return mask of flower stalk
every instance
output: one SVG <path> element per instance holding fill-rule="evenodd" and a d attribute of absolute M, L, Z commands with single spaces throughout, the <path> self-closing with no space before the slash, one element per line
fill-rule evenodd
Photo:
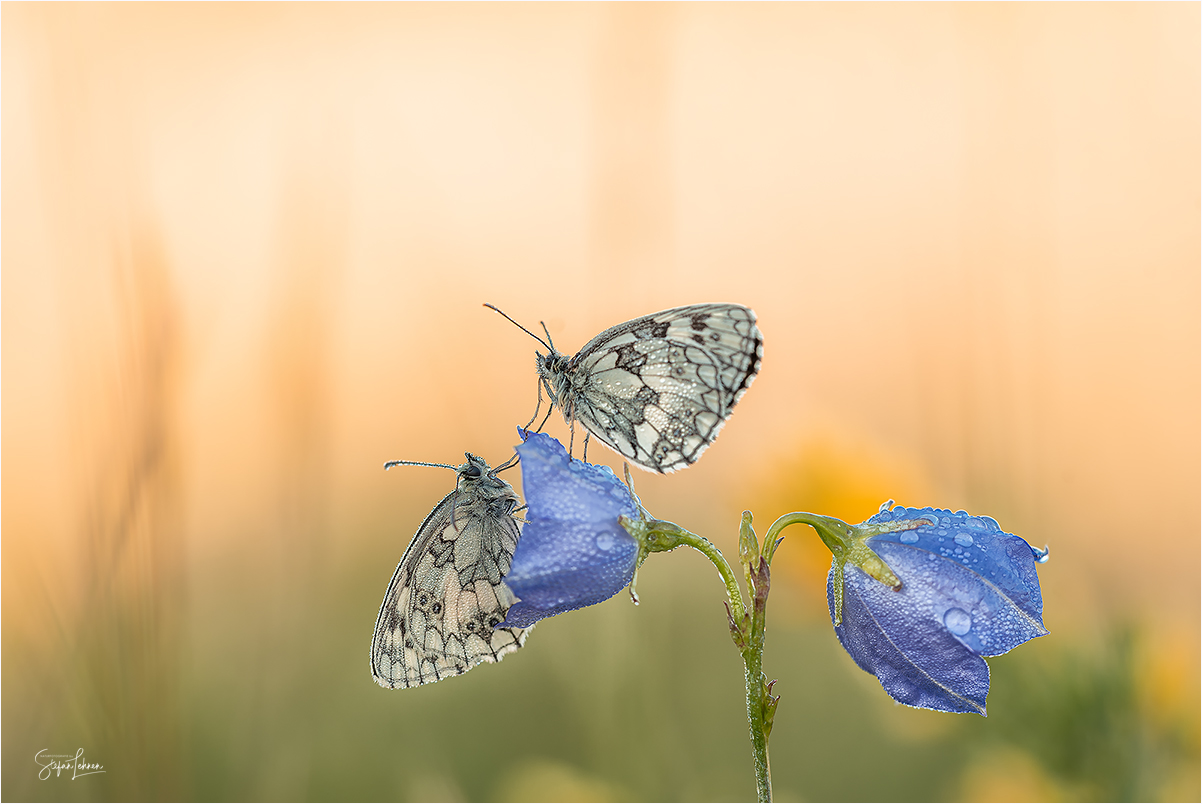
<path fill-rule="evenodd" d="M 744 512 L 740 529 L 740 559 L 751 602 L 746 603 L 734 572 L 719 550 L 710 541 L 671 522 L 655 519 L 620 517 L 619 522 L 641 544 L 639 565 L 649 553 L 670 551 L 680 546 L 688 546 L 700 552 L 715 566 L 727 590 L 726 610 L 732 640 L 740 652 L 745 666 L 746 700 L 756 779 L 757 802 L 771 802 L 771 787 L 768 742 L 779 697 L 772 694 L 774 682 L 767 681 L 762 669 L 767 600 L 770 587 L 769 560 L 763 555 L 753 529 L 751 512 Z"/>
<path fill-rule="evenodd" d="M 610 469 L 574 460 L 556 440 L 536 432 L 518 446 L 528 507 L 525 525 L 505 581 L 516 598 L 500 627 L 528 627 L 538 620 L 601 602 L 627 586 L 636 604 L 636 572 L 648 555 L 688 545 L 712 562 L 726 588 L 727 621 L 731 637 L 744 662 L 748 725 L 753 749 L 757 801 L 771 802 L 772 792 L 768 745 L 779 700 L 762 669 L 772 560 L 785 528 L 798 523 L 812 527 L 833 555 L 827 579 L 827 602 L 837 638 L 858 667 L 876 676 L 885 692 L 898 702 L 920 708 L 984 715 L 990 675 L 983 657 L 999 655 L 1048 632 L 1042 623 L 1042 599 L 1035 567 L 1049 554 L 1002 530 L 994 519 L 944 509 L 895 507 L 889 500 L 874 517 L 853 526 L 833 517 L 801 512 L 786 513 L 770 525 L 761 543 L 755 533 L 750 512 L 743 512 L 737 544 L 744 585 L 719 550 L 708 540 L 669 521 L 652 518 L 635 495 L 628 468 L 624 485 Z"/>
<path fill-rule="evenodd" d="M 776 681 L 768 682 L 762 670 L 762 662 L 766 624 L 766 607 L 770 584 L 769 560 L 759 551 L 752 524 L 752 514 L 748 511 L 744 511 L 740 531 L 740 559 L 743 564 L 752 603 L 749 623 L 744 620 L 748 631 L 735 641 L 744 660 L 747 707 L 756 774 L 757 802 L 771 802 L 771 781 L 768 751 L 768 743 L 779 696 L 772 696 L 772 687 Z"/>

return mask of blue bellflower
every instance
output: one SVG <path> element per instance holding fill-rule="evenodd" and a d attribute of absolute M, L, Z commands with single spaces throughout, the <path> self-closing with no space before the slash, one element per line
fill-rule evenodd
<path fill-rule="evenodd" d="M 843 586 L 841 620 L 836 606 L 834 585 L 839 574 L 834 562 L 828 578 L 828 603 L 840 642 L 860 668 L 877 676 L 886 692 L 900 703 L 915 707 L 954 712 L 986 714 L 985 704 L 989 686 L 989 668 L 982 657 L 1003 654 L 1033 638 L 1048 634 L 1042 622 L 1042 600 L 1035 565 L 1046 559 L 1047 551 L 1037 551 L 1019 537 L 1002 531 L 994 519 L 930 508 L 885 508 L 858 528 L 875 525 L 902 526 L 908 521 L 928 520 L 916 528 L 873 534 L 863 541 L 902 581 L 896 591 L 849 562 L 842 567 Z"/>
<path fill-rule="evenodd" d="M 598 603 L 610 598 L 631 582 L 639 552 L 638 542 L 619 524 L 619 516 L 638 518 L 639 510 L 627 488 L 608 467 L 592 465 L 571 458 L 558 441 L 544 434 L 533 433 L 516 450 L 521 459 L 523 489 L 528 508 L 525 525 L 514 554 L 511 569 L 504 581 L 518 598 L 499 627 L 527 627 L 544 618 Z"/>

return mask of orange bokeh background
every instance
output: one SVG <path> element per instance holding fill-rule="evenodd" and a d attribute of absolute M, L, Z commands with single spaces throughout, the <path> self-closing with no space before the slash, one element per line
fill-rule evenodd
<path fill-rule="evenodd" d="M 376 604 L 409 534 L 448 485 L 437 470 L 380 471 L 385 459 L 455 462 L 466 449 L 501 463 L 534 407 L 533 341 L 480 304 L 489 301 L 532 328 L 545 319 L 558 347 L 569 354 L 605 327 L 653 310 L 700 301 L 736 301 L 756 309 L 765 339 L 764 370 L 705 459 L 682 475 L 634 478 L 649 510 L 708 536 L 731 556 L 740 510 L 752 508 L 760 525 L 797 508 L 862 520 L 887 498 L 987 514 L 1052 554 L 1040 571 L 1053 641 L 1133 621 L 1163 646 L 1157 678 L 1183 692 L 1196 741 L 1198 706 L 1200 403 L 1199 5 L 1195 4 L 449 4 L 4 4 L 3 9 L 3 603 L 6 777 L 23 773 L 40 718 L 11 712 L 20 690 L 48 700 L 63 649 L 97 612 L 134 612 L 141 646 L 180 632 L 182 656 L 228 625 L 219 600 L 244 600 L 242 617 L 284 623 L 299 597 L 337 596 L 345 578 L 365 578 Z M 821 621 L 826 562 L 813 536 L 797 533 L 780 553 L 781 623 Z M 304 674 L 282 647 L 232 646 L 229 659 Z M 363 679 L 373 609 L 356 622 Z M 307 795 L 263 782 L 246 797 Z"/>

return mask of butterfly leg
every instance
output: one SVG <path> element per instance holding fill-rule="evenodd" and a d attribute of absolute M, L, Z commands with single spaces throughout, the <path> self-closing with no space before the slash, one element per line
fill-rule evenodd
<path fill-rule="evenodd" d="M 520 456 L 516 453 L 504 463 L 492 471 L 490 475 L 495 475 L 500 472 L 508 469 L 520 463 Z"/>
<path fill-rule="evenodd" d="M 571 458 L 573 450 L 574 440 L 574 419 L 570 423 L 570 437 L 568 453 L 570 458 Z"/>
<path fill-rule="evenodd" d="M 531 419 L 523 429 L 524 434 L 529 432 L 529 427 L 536 419 L 541 409 L 542 401 L 542 382 L 541 377 L 536 384 L 537 390 L 537 401 L 536 410 Z M 542 428 L 542 425 L 539 426 L 539 432 Z M 525 441 L 525 435 L 523 435 L 523 441 Z M 545 418 L 543 424 L 545 424 Z"/>
<path fill-rule="evenodd" d="M 586 432 L 583 443 L 583 447 L 582 460 L 587 463 L 587 449 L 589 441 L 590 434 Z"/>

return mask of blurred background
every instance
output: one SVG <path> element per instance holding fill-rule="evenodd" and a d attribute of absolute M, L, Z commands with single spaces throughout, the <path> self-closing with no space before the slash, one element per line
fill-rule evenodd
<path fill-rule="evenodd" d="M 539 624 L 523 651 L 457 679 L 408 691 L 383 691 L 371 681 L 367 651 L 380 600 L 409 538 L 454 480 L 444 469 L 380 469 L 389 458 L 458 463 L 465 449 L 504 462 L 535 405 L 534 341 L 480 304 L 490 301 L 572 353 L 602 329 L 646 312 L 701 301 L 736 301 L 756 309 L 767 347 L 762 373 L 703 462 L 672 477 L 635 476 L 648 510 L 707 536 L 733 557 L 740 511 L 752 509 L 761 532 L 780 513 L 804 509 L 860 522 L 887 499 L 987 514 L 1052 555 L 1040 569 L 1049 636 L 994 660 L 988 719 L 899 708 L 837 646 L 822 595 L 829 558 L 811 531 L 791 531 L 776 560 L 765 667 L 782 697 L 770 750 L 778 800 L 1195 800 L 1199 799 L 1199 342 L 1200 10 L 1198 4 L 146 5 L 4 3 L 2 14 L 3 798 L 10 799 L 750 800 L 755 795 L 739 658 L 727 635 L 719 579 L 698 554 L 654 555 L 639 574 L 640 607 L 626 597 Z M 80 749 L 106 773 L 38 781 L 34 753 Z M 621 466 L 600 446 L 589 457 Z"/>

